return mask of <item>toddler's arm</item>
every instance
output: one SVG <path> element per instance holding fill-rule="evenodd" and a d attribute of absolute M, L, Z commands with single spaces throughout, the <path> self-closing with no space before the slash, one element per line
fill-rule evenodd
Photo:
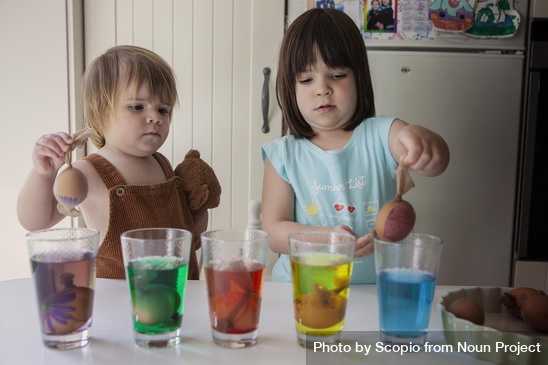
<path fill-rule="evenodd" d="M 72 137 L 62 131 L 58 133 L 45 135 L 39 138 L 36 142 L 32 154 L 33 166 L 19 194 L 17 204 L 17 212 L 19 221 L 22 226 L 29 231 L 48 228 L 60 222 L 65 216 L 57 211 L 57 202 L 53 193 L 53 187 L 58 170 L 65 164 L 64 158 L 67 152 L 71 151 Z"/>

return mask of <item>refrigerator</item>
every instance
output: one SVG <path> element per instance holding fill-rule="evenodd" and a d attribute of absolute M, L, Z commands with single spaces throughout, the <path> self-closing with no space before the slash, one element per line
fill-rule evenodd
<path fill-rule="evenodd" d="M 437 283 L 446 285 L 511 286 L 513 265 L 513 234 L 519 147 L 519 142 L 528 6 L 527 0 L 392 0 L 394 24 L 393 30 L 367 30 L 367 14 L 372 0 L 315 1 L 288 0 L 288 23 L 311 6 L 332 6 L 349 13 L 360 28 L 367 48 L 375 97 L 376 114 L 397 117 L 411 124 L 420 124 L 443 136 L 450 148 L 451 158 L 448 169 L 440 176 L 432 178 L 413 174 L 415 186 L 405 197 L 414 207 L 417 215 L 414 231 L 439 236 L 445 241 Z M 472 28 L 458 29 L 461 25 L 436 23 L 444 15 L 439 12 L 440 2 L 475 5 L 472 23 L 484 28 L 470 32 Z M 483 23 L 493 23 L 490 32 Z M 502 25 L 497 23 L 505 23 L 509 29 L 501 30 Z"/>

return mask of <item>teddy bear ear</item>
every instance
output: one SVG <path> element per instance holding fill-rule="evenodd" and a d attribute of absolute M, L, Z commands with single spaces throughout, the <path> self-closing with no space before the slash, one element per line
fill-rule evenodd
<path fill-rule="evenodd" d="M 189 207 L 192 211 L 196 211 L 200 209 L 207 201 L 209 196 L 209 187 L 205 184 L 201 184 L 191 191 L 188 198 L 189 203 Z"/>
<path fill-rule="evenodd" d="M 200 158 L 200 156 L 201 156 L 199 151 L 194 149 L 190 149 L 185 156 L 185 159 L 190 158 Z"/>

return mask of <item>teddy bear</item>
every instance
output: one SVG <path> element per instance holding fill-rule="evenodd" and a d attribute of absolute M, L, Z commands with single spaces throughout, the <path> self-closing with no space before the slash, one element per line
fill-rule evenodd
<path fill-rule="evenodd" d="M 221 186 L 213 170 L 205 161 L 201 159 L 199 151 L 192 149 L 185 155 L 184 160 L 176 167 L 174 171 L 176 175 L 180 177 L 182 181 L 182 189 L 185 193 L 190 210 L 194 213 L 217 207 L 220 202 Z"/>

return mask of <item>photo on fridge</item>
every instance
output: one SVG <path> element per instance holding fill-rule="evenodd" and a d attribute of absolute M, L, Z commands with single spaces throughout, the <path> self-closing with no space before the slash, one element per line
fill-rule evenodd
<path fill-rule="evenodd" d="M 393 33 L 396 32 L 396 11 L 393 9 L 397 9 L 397 0 L 366 0 L 364 8 L 364 25 L 365 31 L 378 32 L 389 32 Z"/>

